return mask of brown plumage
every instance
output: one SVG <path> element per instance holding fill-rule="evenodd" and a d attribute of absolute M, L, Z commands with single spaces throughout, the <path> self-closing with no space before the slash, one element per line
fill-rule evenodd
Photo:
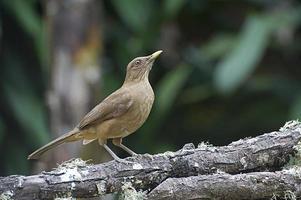
<path fill-rule="evenodd" d="M 127 67 L 126 77 L 122 87 L 117 90 L 110 95 L 88 113 L 73 130 L 52 141 L 34 152 L 28 156 L 28 159 L 37 159 L 45 152 L 61 144 L 79 140 L 83 140 L 83 144 L 87 144 L 97 139 L 100 145 L 102 145 L 116 161 L 121 159 L 106 145 L 107 139 L 112 139 L 113 144 L 117 145 L 132 155 L 136 155 L 134 152 L 122 144 L 122 139 L 140 128 L 147 118 L 151 110 L 154 99 L 154 93 L 148 79 L 148 76 L 153 64 L 154 60 L 160 55 L 162 51 L 158 51 L 149 56 L 141 57 L 136 58 L 129 63 Z"/>

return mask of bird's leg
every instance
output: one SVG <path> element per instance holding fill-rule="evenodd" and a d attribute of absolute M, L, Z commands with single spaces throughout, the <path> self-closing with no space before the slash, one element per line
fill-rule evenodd
<path fill-rule="evenodd" d="M 116 155 L 107 145 L 108 144 L 104 144 L 103 146 L 107 151 L 114 159 L 115 160 L 119 162 L 123 162 L 123 160 Z"/>
<path fill-rule="evenodd" d="M 121 162 L 122 162 L 124 161 L 120 158 L 107 146 L 106 141 L 104 141 L 100 139 L 98 139 L 99 144 L 103 146 L 106 150 L 114 159 L 115 160 Z"/>
<path fill-rule="evenodd" d="M 117 146 L 118 146 L 127 152 L 132 156 L 138 155 L 136 153 L 124 145 L 122 143 L 122 139 L 121 137 L 119 138 L 114 138 L 112 139 L 112 143 Z"/>

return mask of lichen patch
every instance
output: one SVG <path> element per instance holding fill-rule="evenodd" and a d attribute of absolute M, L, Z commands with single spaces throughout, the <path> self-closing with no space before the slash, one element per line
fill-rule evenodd
<path fill-rule="evenodd" d="M 130 182 L 125 182 L 121 188 L 122 190 L 121 194 L 119 198 L 119 200 L 142 200 L 146 199 L 146 193 L 141 191 L 136 191 L 136 190 L 132 185 Z"/>
<path fill-rule="evenodd" d="M 82 177 L 80 173 L 78 172 L 77 168 L 69 168 L 69 169 L 65 171 L 65 173 L 60 176 L 61 180 L 61 182 L 77 181 L 81 181 Z"/>
<path fill-rule="evenodd" d="M 133 166 L 134 171 L 135 170 L 139 170 L 143 169 L 143 166 L 141 164 L 137 163 L 136 162 Z"/>
<path fill-rule="evenodd" d="M 3 200 L 10 200 L 14 199 L 12 198 L 14 194 L 13 193 L 13 192 L 9 190 L 7 191 L 6 191 L 1 194 L 0 195 L 0 199 Z"/>
<path fill-rule="evenodd" d="M 283 131 L 296 129 L 296 127 L 301 125 L 301 122 L 300 124 L 299 120 L 294 120 L 286 122 L 284 126 L 279 129 L 279 131 L 283 132 Z"/>
<path fill-rule="evenodd" d="M 58 168 L 68 168 L 79 167 L 83 167 L 89 165 L 86 163 L 90 160 L 86 161 L 85 161 L 79 158 L 74 158 L 76 159 L 71 159 L 62 163 L 58 165 Z"/>
<path fill-rule="evenodd" d="M 105 183 L 106 182 L 102 181 L 98 183 L 96 183 L 97 190 L 99 195 L 102 196 L 100 195 L 105 195 L 106 194 L 106 190 Z"/>

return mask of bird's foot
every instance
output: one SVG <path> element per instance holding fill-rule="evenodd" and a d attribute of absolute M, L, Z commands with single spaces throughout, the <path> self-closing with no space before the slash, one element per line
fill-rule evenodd
<path fill-rule="evenodd" d="M 133 152 L 131 155 L 133 157 L 137 157 L 139 154 Z"/>

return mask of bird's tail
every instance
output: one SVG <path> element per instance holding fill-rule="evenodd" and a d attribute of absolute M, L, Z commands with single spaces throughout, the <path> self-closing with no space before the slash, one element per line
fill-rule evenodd
<path fill-rule="evenodd" d="M 70 142 L 73 141 L 78 140 L 76 136 L 80 131 L 77 129 L 75 129 L 71 131 L 52 141 L 38 149 L 28 156 L 28 159 L 36 159 L 40 158 L 41 155 L 47 151 L 57 146 L 66 142 Z"/>

